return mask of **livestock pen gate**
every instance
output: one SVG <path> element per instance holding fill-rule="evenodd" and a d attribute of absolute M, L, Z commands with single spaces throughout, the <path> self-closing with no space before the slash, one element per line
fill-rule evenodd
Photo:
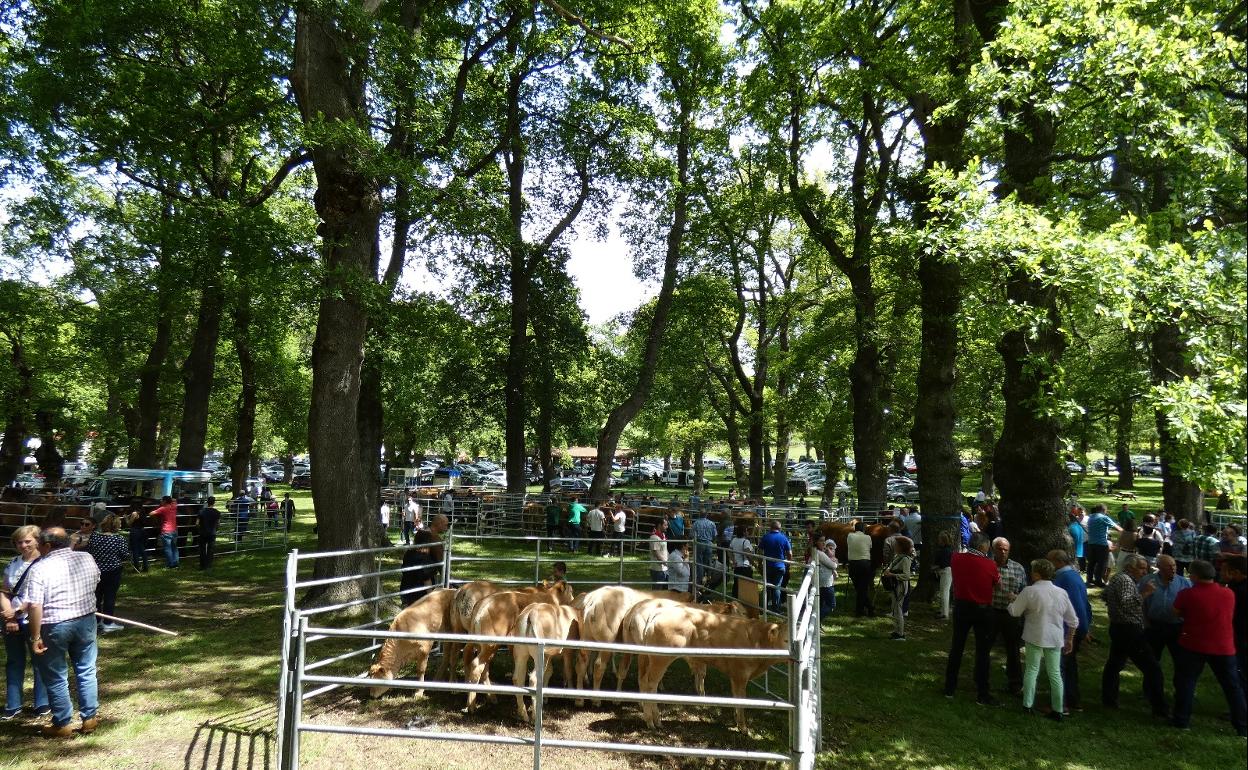
<path fill-rule="evenodd" d="M 806 567 L 797 589 L 787 596 L 787 616 L 779 619 L 789 627 L 788 649 L 681 649 L 681 656 L 707 658 L 772 658 L 785 675 L 771 680 L 787 684 L 778 695 L 765 685 L 750 683 L 763 694 L 744 698 L 550 687 L 545 684 L 545 647 L 639 654 L 662 654 L 670 649 L 594 642 L 441 634 L 411 634 L 386 630 L 396 610 L 399 593 L 386 588 L 406 569 L 386 567 L 386 560 L 402 556 L 405 547 L 368 550 L 380 563 L 375 569 L 351 575 L 314 579 L 302 577 L 318 560 L 361 554 L 354 552 L 300 554 L 297 550 L 288 554 L 277 733 L 277 767 L 281 770 L 299 770 L 301 738 L 311 733 L 450 741 L 531 748 L 533 770 L 541 769 L 543 747 L 550 748 L 785 763 L 798 770 L 811 770 L 821 739 L 820 631 L 816 566 Z M 779 711 L 788 717 L 787 744 L 784 750 L 734 750 L 675 744 L 679 731 L 670 732 L 653 744 L 554 739 L 543 736 L 543 700 L 585 698 L 632 704 L 651 703 Z M 502 696 L 531 696 L 534 721 L 520 736 L 423 729 L 411 722 L 406 726 L 365 726 L 331 714 L 306 715 L 305 703 L 343 688 L 361 688 L 371 686 L 438 691 L 491 693 Z M 367 668 L 385 639 L 506 644 L 520 642 L 538 648 L 533 686 L 368 678 Z M 338 604 L 305 609 L 299 608 L 295 598 L 308 588 L 352 581 L 372 587 L 360 597 Z M 442 564 L 443 584 L 454 584 L 452 553 L 458 540 L 488 540 L 477 536 L 456 536 L 446 547 Z M 356 610 L 354 618 L 344 618 L 342 610 Z"/>

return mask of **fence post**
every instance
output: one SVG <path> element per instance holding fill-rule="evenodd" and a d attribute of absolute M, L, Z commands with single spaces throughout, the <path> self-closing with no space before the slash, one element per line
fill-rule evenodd
<path fill-rule="evenodd" d="M 288 554 L 286 573 L 281 661 L 281 667 L 279 677 L 279 700 L 277 718 L 277 767 L 281 770 L 287 770 L 289 754 L 288 739 L 290 696 L 292 658 L 291 653 L 291 644 L 292 636 L 295 632 L 294 588 L 297 578 L 297 564 L 298 550 L 295 549 Z"/>
<path fill-rule="evenodd" d="M 543 540 L 538 538 L 535 550 L 534 567 L 534 584 L 537 585 L 541 583 L 540 564 L 541 553 Z"/>
<path fill-rule="evenodd" d="M 533 770 L 541 770 L 541 749 L 543 714 L 544 684 L 545 674 L 545 641 L 538 639 L 534 670 L 535 682 L 533 701 L 534 725 L 534 749 Z"/>
<path fill-rule="evenodd" d="M 303 683 L 304 666 L 306 651 L 306 632 L 308 621 L 306 617 L 300 617 L 297 634 L 296 655 L 294 663 L 292 692 L 291 721 L 287 726 L 289 733 L 289 752 L 287 758 L 287 766 L 282 770 L 299 770 L 299 754 L 300 738 L 299 725 L 302 719 Z"/>

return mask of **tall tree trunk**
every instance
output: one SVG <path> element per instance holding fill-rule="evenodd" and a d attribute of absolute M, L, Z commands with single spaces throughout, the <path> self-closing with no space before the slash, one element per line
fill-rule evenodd
<path fill-rule="evenodd" d="M 1012 265 L 1006 283 L 1006 299 L 1013 306 L 1034 308 L 1042 313 L 1042 322 L 1033 328 L 1008 329 L 997 345 L 1004 367 L 1002 389 L 1005 405 L 1003 428 L 994 453 L 995 480 L 1001 491 L 1001 518 L 1021 563 L 1044 556 L 1050 549 L 1065 547 L 1066 513 L 1062 499 L 1069 483 L 1069 474 L 1060 460 L 1060 429 L 1057 419 L 1044 412 L 1044 404 L 1052 400 L 1059 362 L 1066 345 L 1055 288 L 1030 275 L 1023 265 Z M 1038 206 L 1044 202 L 1040 189 L 1048 176 L 1048 161 L 1056 138 L 1052 116 L 1027 103 L 1010 111 L 1019 118 L 1019 128 L 1005 130 L 1004 180 L 1000 193 L 1016 192 L 1021 203 Z"/>
<path fill-rule="evenodd" d="M 131 467 L 157 468 L 157 436 L 162 410 L 160 405 L 159 390 L 160 379 L 171 347 L 174 298 L 175 294 L 167 284 L 168 264 L 172 258 L 167 237 L 172 210 L 172 201 L 166 196 L 163 202 L 161 216 L 162 225 L 156 270 L 157 310 L 154 339 L 143 364 L 139 369 L 137 407 L 138 414 L 137 445 L 130 458 Z"/>
<path fill-rule="evenodd" d="M 1115 428 L 1115 454 L 1118 473 L 1118 479 L 1115 483 L 1115 489 L 1134 489 L 1134 471 L 1130 454 L 1130 439 L 1133 425 L 1134 403 L 1132 399 L 1125 399 L 1117 408 Z"/>
<path fill-rule="evenodd" d="M 382 483 L 381 466 L 384 423 L 384 409 L 380 365 L 376 358 L 376 353 L 369 354 L 369 343 L 365 343 L 365 356 L 361 369 L 361 382 L 357 413 L 357 427 L 359 431 L 359 459 L 365 483 L 365 493 L 369 502 L 370 515 L 379 511 Z M 389 544 L 379 530 L 375 528 L 369 532 L 372 547 L 383 547 Z"/>
<path fill-rule="evenodd" d="M 64 457 L 57 448 L 56 435 L 53 425 L 53 416 L 50 411 L 41 409 L 35 413 L 35 422 L 39 435 L 41 443 L 35 454 L 47 488 L 54 489 L 59 487 L 63 474 Z"/>
<path fill-rule="evenodd" d="M 962 290 L 959 264 L 944 253 L 929 248 L 919 252 L 918 275 L 920 291 L 921 325 L 920 358 L 916 384 L 916 400 L 911 437 L 917 469 L 920 505 L 925 514 L 922 524 L 923 542 L 929 544 L 920 554 L 918 597 L 927 600 L 934 594 L 932 562 L 939 533 L 957 534 L 956 516 L 962 504 L 960 461 L 953 435 L 957 417 L 954 395 L 957 378 L 958 326 Z M 941 167 L 956 172 L 966 166 L 963 142 L 969 121 L 965 108 L 938 101 L 927 93 L 915 93 L 909 98 L 924 144 L 924 170 L 930 173 Z M 976 58 L 973 28 L 968 0 L 956 0 L 945 7 L 952 11 L 952 54 L 946 61 L 947 73 L 955 83 L 963 81 Z M 937 192 L 924 182 L 915 203 L 915 223 L 920 229 L 931 225 L 935 216 L 930 205 Z M 933 116 L 937 108 L 947 111 L 940 119 Z M 991 484 L 991 463 L 985 469 Z"/>
<path fill-rule="evenodd" d="M 1203 492 L 1199 485 L 1184 477 L 1174 466 L 1174 460 L 1183 450 L 1173 433 L 1164 410 L 1157 410 L 1155 414 L 1162 471 L 1163 497 L 1164 510 L 1179 519 L 1186 518 L 1194 522 L 1201 522 L 1205 520 Z M 1196 375 L 1195 368 L 1188 359 L 1185 342 L 1177 322 L 1161 322 L 1153 331 L 1151 337 L 1151 370 L 1154 383 L 1165 383 Z"/>
<path fill-rule="evenodd" d="M 704 488 L 704 458 L 705 448 L 704 444 L 700 443 L 694 449 L 693 459 L 694 481 L 692 488 L 694 492 L 700 494 Z"/>
<path fill-rule="evenodd" d="M 609 492 L 609 478 L 611 463 L 621 435 L 648 400 L 654 381 L 660 349 L 670 313 L 680 255 L 687 226 L 688 206 L 690 194 L 689 179 L 692 109 L 691 99 L 678 89 L 680 104 L 678 116 L 676 152 L 676 182 L 673 193 L 671 223 L 668 229 L 661 286 L 647 332 L 645 345 L 632 388 L 626 398 L 612 409 L 597 436 L 596 463 L 590 494 L 596 499 L 603 499 Z"/>
<path fill-rule="evenodd" d="M 214 379 L 216 356 L 224 298 L 224 291 L 219 278 L 211 272 L 202 291 L 196 325 L 190 349 L 181 369 L 184 386 L 183 408 L 176 468 L 198 471 L 202 466 L 205 454 L 210 400 Z"/>
<path fill-rule="evenodd" d="M 527 480 L 527 458 L 525 438 L 526 410 L 526 380 L 528 373 L 528 346 L 529 298 L 533 255 L 524 238 L 524 199 L 523 190 L 527 158 L 523 139 L 520 97 L 523 75 L 517 70 L 510 75 L 507 93 L 504 163 L 508 180 L 507 210 L 509 219 L 508 246 L 510 290 L 511 294 L 508 351 L 505 367 L 504 418 L 507 488 L 512 493 L 524 493 Z"/>
<path fill-rule="evenodd" d="M 369 270 L 375 263 L 382 206 L 379 187 L 366 152 L 351 142 L 338 140 L 314 146 L 312 153 L 318 188 L 314 200 L 319 217 L 325 275 L 312 354 L 313 376 L 309 422 L 309 445 L 313 469 L 313 495 L 321 549 L 357 551 L 369 544 L 373 512 L 360 444 L 359 407 L 365 342 L 368 325 L 365 289 L 377 279 Z M 367 67 L 369 48 L 333 16 L 329 7 L 312 4 L 299 7 L 296 19 L 295 62 L 291 79 L 304 123 L 337 127 L 329 136 L 350 136 L 370 128 L 363 75 Z M 345 556 L 316 560 L 313 576 L 322 578 L 367 572 L 375 560 L 370 554 L 351 553 Z M 304 603 L 345 601 L 370 593 L 375 580 L 363 579 L 313 588 Z"/>
<path fill-rule="evenodd" d="M 236 445 L 230 459 L 232 490 L 242 490 L 250 471 L 250 462 L 254 446 L 258 383 L 255 362 L 251 344 L 251 299 L 249 291 L 244 291 L 238 300 L 235 316 L 233 339 L 239 363 L 241 387 L 237 411 Z"/>
<path fill-rule="evenodd" d="M 764 430 L 761 403 L 755 404 L 755 395 L 750 393 L 750 404 L 749 425 L 747 431 L 747 444 L 749 451 L 750 463 L 748 471 L 748 490 L 743 490 L 743 494 L 748 491 L 748 496 L 754 498 L 761 498 L 764 478 L 764 464 L 768 461 L 764 456 Z"/>
<path fill-rule="evenodd" d="M 7 488 L 22 471 L 28 427 L 29 411 L 33 390 L 33 372 L 24 355 L 24 346 L 18 337 L 7 335 L 10 343 L 10 360 L 16 376 L 16 386 L 13 397 L 7 405 L 8 416 L 6 420 L 3 440 L 0 444 L 0 489 Z"/>

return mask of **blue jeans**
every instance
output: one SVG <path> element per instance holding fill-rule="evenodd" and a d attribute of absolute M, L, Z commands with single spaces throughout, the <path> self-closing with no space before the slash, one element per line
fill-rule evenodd
<path fill-rule="evenodd" d="M 832 614 L 836 608 L 835 586 L 819 587 L 820 610 L 819 617 L 821 620 Z"/>
<path fill-rule="evenodd" d="M 713 544 L 708 542 L 698 541 L 695 545 L 695 557 L 696 561 L 695 578 L 695 582 L 700 588 L 704 583 L 704 578 L 707 571 L 713 569 L 714 549 Z"/>
<path fill-rule="evenodd" d="M 42 638 L 47 649 L 43 654 L 35 656 L 35 663 L 47 689 L 54 725 L 59 727 L 69 724 L 73 717 L 73 705 L 69 693 L 67 656 L 73 665 L 79 700 L 79 710 L 84 720 L 94 717 L 98 709 L 96 666 L 97 651 L 96 636 L 96 616 L 92 613 L 75 619 L 43 626 Z"/>
<path fill-rule="evenodd" d="M 29 634 L 24 626 L 21 634 L 3 635 L 6 653 L 6 693 L 5 710 L 11 712 L 22 708 L 22 694 L 25 676 L 26 660 L 29 653 L 28 644 Z M 33 678 L 33 704 L 36 709 L 48 706 L 48 695 L 37 665 L 32 660 Z"/>
<path fill-rule="evenodd" d="M 766 578 L 768 603 L 775 612 L 783 612 L 785 608 L 783 587 L 787 584 L 787 570 L 777 563 L 767 562 L 766 567 Z"/>
<path fill-rule="evenodd" d="M 174 533 L 161 533 L 160 539 L 167 567 L 179 567 L 179 557 L 177 543 L 177 535 L 175 531 Z"/>

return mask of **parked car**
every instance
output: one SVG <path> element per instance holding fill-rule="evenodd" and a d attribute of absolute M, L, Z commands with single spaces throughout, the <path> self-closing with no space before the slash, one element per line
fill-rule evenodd
<path fill-rule="evenodd" d="M 1148 461 L 1139 464 L 1137 471 L 1140 475 L 1149 476 L 1159 476 L 1162 472 L 1162 468 L 1160 462 L 1152 461 Z"/>
<path fill-rule="evenodd" d="M 312 483 L 312 478 L 310 472 L 305 472 L 294 475 L 290 485 L 292 489 L 311 489 Z"/>
<path fill-rule="evenodd" d="M 579 493 L 588 493 L 590 489 L 590 483 L 584 479 L 577 477 L 562 477 L 552 481 L 551 486 L 552 491 L 557 491 Z"/>
<path fill-rule="evenodd" d="M 1075 461 L 1067 461 L 1065 464 L 1067 471 L 1071 473 L 1085 473 L 1085 466 Z"/>
<path fill-rule="evenodd" d="M 44 488 L 45 482 L 44 478 L 36 473 L 26 472 L 18 475 L 14 480 L 13 485 L 28 490 L 39 490 Z"/>

